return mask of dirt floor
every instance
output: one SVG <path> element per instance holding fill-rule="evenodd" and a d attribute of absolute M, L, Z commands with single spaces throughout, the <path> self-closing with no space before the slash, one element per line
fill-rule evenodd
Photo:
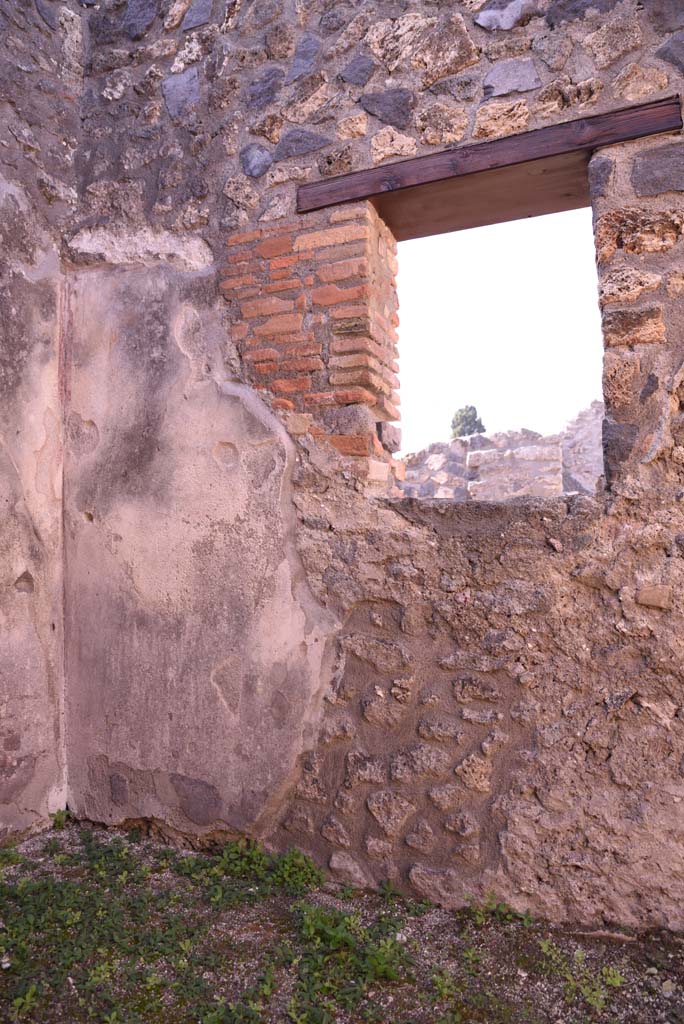
<path fill-rule="evenodd" d="M 0 849 L 0 1021 L 58 1022 L 231 1024 L 237 1022 L 432 1024 L 592 1024 L 684 1024 L 684 937 L 665 934 L 592 933 L 551 927 L 491 901 L 454 913 L 399 897 L 388 884 L 379 893 L 359 895 L 331 883 L 298 851 L 273 858 L 254 845 L 232 844 L 212 855 L 173 850 L 136 832 L 122 833 L 74 824 L 59 814 L 54 829 L 15 848 Z"/>

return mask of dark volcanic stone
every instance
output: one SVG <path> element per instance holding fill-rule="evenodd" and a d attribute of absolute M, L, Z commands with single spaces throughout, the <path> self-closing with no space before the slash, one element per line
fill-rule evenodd
<path fill-rule="evenodd" d="M 301 128 L 288 131 L 280 140 L 274 152 L 274 159 L 278 161 L 305 154 L 318 150 L 330 144 L 330 139 L 308 130 Z"/>
<path fill-rule="evenodd" d="M 639 154 L 635 160 L 632 172 L 632 181 L 636 194 L 640 196 L 654 196 L 668 191 L 684 192 L 684 143 L 676 142 Z"/>
<path fill-rule="evenodd" d="M 594 156 L 590 161 L 588 173 L 589 187 L 591 198 L 598 198 L 604 196 L 612 175 L 614 164 L 610 158 L 603 156 Z"/>
<path fill-rule="evenodd" d="M 662 46 L 656 52 L 656 56 L 665 61 L 673 65 L 680 73 L 684 73 L 684 31 L 680 31 L 674 35 Z"/>
<path fill-rule="evenodd" d="M 185 31 L 199 27 L 205 24 L 211 19 L 212 13 L 212 6 L 213 0 L 194 0 L 187 12 L 182 22 L 181 29 Z"/>
<path fill-rule="evenodd" d="M 142 38 L 154 21 L 158 13 L 158 0 L 128 0 L 122 22 L 122 26 L 127 35 L 133 40 Z"/>
<path fill-rule="evenodd" d="M 287 75 L 286 81 L 289 83 L 304 75 L 309 74 L 314 68 L 316 64 L 321 45 L 320 39 L 311 33 L 304 33 L 300 38 L 296 47 L 292 65 Z"/>
<path fill-rule="evenodd" d="M 644 6 L 648 17 L 657 32 L 671 32 L 684 27 L 684 3 L 680 0 L 647 0 Z"/>
<path fill-rule="evenodd" d="M 400 88 L 379 92 L 365 93 L 360 98 L 359 102 L 366 111 L 376 117 L 384 123 L 400 128 L 404 128 L 410 124 L 412 110 L 415 104 L 414 94 L 409 89 Z"/>
<path fill-rule="evenodd" d="M 35 6 L 38 13 L 46 25 L 53 31 L 57 30 L 58 26 L 57 12 L 55 8 L 50 5 L 46 0 L 35 0 Z"/>
<path fill-rule="evenodd" d="M 639 395 L 640 402 L 645 402 L 650 396 L 656 392 L 659 386 L 659 378 L 653 373 L 649 373 L 648 377 Z"/>
<path fill-rule="evenodd" d="M 120 19 L 109 14 L 98 11 L 91 14 L 88 19 L 88 29 L 91 40 L 99 46 L 105 46 L 115 42 L 120 32 Z"/>
<path fill-rule="evenodd" d="M 479 78 L 473 74 L 469 73 L 461 76 L 453 76 L 443 79 L 431 86 L 429 91 L 435 95 L 448 95 L 458 101 L 468 101 L 474 99 L 478 92 L 479 88 Z"/>
<path fill-rule="evenodd" d="M 590 8 L 603 13 L 610 12 L 620 0 L 554 0 L 546 15 L 547 22 L 551 27 L 555 27 L 565 22 L 581 19 Z"/>
<path fill-rule="evenodd" d="M 620 467 L 629 457 L 634 447 L 638 433 L 637 425 L 617 423 L 607 417 L 603 419 L 602 438 L 606 479 L 609 485 L 616 479 Z"/>
<path fill-rule="evenodd" d="M 264 146 L 258 143 L 251 143 L 242 149 L 240 153 L 240 163 L 245 174 L 253 178 L 257 178 L 263 175 L 269 168 L 273 162 L 273 158 L 269 150 Z"/>
<path fill-rule="evenodd" d="M 282 88 L 285 78 L 285 73 L 280 69 L 271 67 L 264 74 L 250 84 L 246 90 L 246 98 L 248 106 L 257 109 L 261 109 L 273 101 Z"/>
<path fill-rule="evenodd" d="M 169 114 L 172 118 L 181 118 L 191 110 L 200 101 L 200 89 L 199 72 L 196 66 L 192 66 L 183 72 L 169 77 L 162 84 L 162 91 Z"/>
<path fill-rule="evenodd" d="M 321 17 L 319 24 L 321 31 L 326 34 L 330 34 L 339 30 L 348 22 L 351 16 L 351 12 L 350 8 L 337 4 Z"/>
<path fill-rule="evenodd" d="M 372 75 L 376 65 L 369 57 L 362 55 L 357 55 L 340 73 L 340 77 L 343 81 L 360 86 L 365 86 Z"/>

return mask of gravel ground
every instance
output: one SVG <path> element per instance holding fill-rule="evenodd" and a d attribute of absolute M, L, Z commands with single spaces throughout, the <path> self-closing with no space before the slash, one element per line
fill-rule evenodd
<path fill-rule="evenodd" d="M 665 933 L 594 932 L 552 927 L 489 901 L 456 913 L 401 898 L 388 887 L 379 893 L 356 894 L 327 881 L 297 850 L 276 859 L 251 844 L 233 844 L 211 855 L 169 849 L 152 838 L 57 819 L 59 827 L 0 853 L 0 1021 L 60 1022 L 237 1024 L 241 1022 L 429 1024 L 524 1024 L 684 1024 L 684 937 Z"/>

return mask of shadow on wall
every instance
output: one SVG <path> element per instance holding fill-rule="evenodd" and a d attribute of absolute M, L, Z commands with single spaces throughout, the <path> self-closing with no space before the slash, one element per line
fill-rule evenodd
<path fill-rule="evenodd" d="M 522 497 L 554 497 L 575 492 L 595 494 L 603 472 L 602 429 L 604 404 L 595 400 L 573 420 L 562 433 L 546 437 L 529 430 L 503 432 L 491 435 L 475 434 L 443 443 L 436 443 L 406 458 L 406 476 L 402 488 L 406 497 L 450 499 L 456 501 L 486 500 L 499 501 Z"/>

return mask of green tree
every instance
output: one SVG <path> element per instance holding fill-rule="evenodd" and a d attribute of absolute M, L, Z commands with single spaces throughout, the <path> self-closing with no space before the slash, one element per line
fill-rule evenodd
<path fill-rule="evenodd" d="M 452 419 L 451 426 L 451 435 L 452 439 L 469 435 L 474 434 L 484 433 L 486 429 L 479 417 L 475 406 L 467 405 L 456 411 Z"/>

